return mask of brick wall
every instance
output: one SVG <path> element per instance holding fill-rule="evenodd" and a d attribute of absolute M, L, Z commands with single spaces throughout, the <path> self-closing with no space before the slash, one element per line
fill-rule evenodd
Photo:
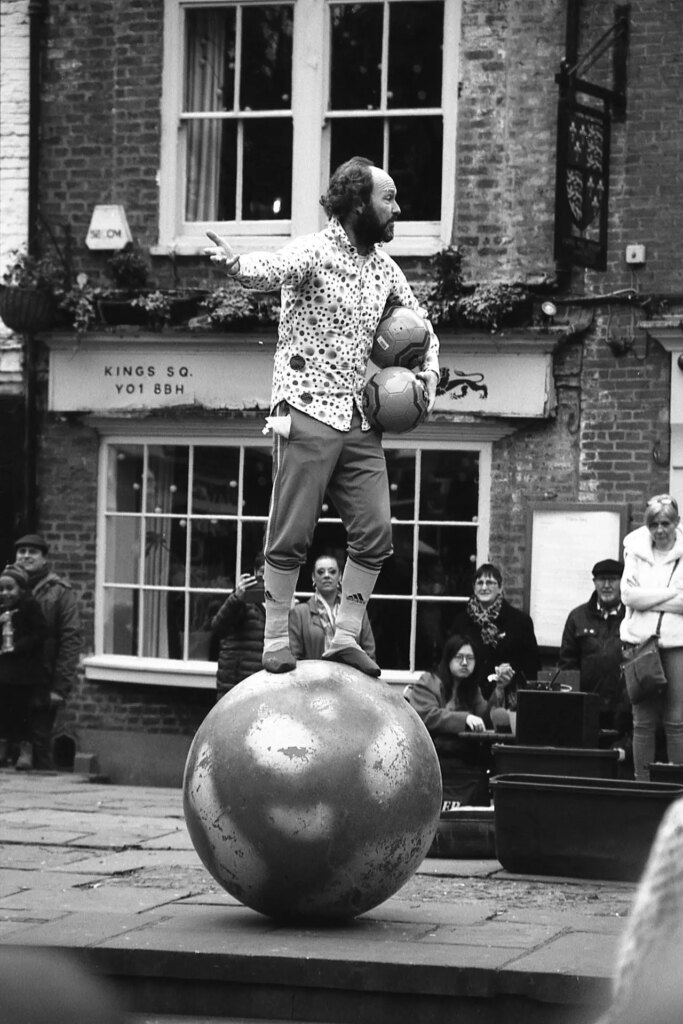
<path fill-rule="evenodd" d="M 466 2 L 463 7 L 461 67 L 461 97 L 458 115 L 458 139 L 456 240 L 467 248 L 466 275 L 470 280 L 533 280 L 553 275 L 552 243 L 554 200 L 555 90 L 554 78 L 564 46 L 564 0 L 529 3 L 488 0 L 482 3 Z"/>
<path fill-rule="evenodd" d="M 28 219 L 29 84 L 29 33 L 28 0 L 0 0 L 0 277 L 11 260 L 11 253 L 26 243 Z M 0 320 L 0 371 L 16 372 L 18 365 L 10 332 Z"/>
<path fill-rule="evenodd" d="M 163 0 L 110 0 L 106 3 L 88 4 L 65 0 L 50 5 L 43 97 L 44 115 L 44 161 L 40 171 L 44 215 L 59 237 L 68 226 L 78 248 L 76 268 L 97 275 L 110 253 L 89 253 L 82 245 L 95 204 L 124 204 L 132 235 L 143 249 L 157 242 L 158 198 L 156 176 L 159 165 Z"/>

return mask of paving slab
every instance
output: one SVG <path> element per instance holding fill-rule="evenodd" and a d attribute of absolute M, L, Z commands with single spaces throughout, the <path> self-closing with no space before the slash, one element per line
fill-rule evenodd
<path fill-rule="evenodd" d="M 617 945 L 632 903 L 634 884 L 518 875 L 506 872 L 498 861 L 427 858 L 397 894 L 356 920 L 328 927 L 283 925 L 245 907 L 219 887 L 202 866 L 184 826 L 181 790 L 94 784 L 67 773 L 21 775 L 0 770 L 0 945 L 52 947 L 76 951 L 126 987 L 151 1012 L 158 1009 L 166 1022 L 192 1007 L 217 1024 L 227 1005 L 254 1007 L 262 1018 L 376 1022 L 409 1019 L 416 1024 L 443 1019 L 563 1022 L 596 1019 L 608 1001 Z"/>

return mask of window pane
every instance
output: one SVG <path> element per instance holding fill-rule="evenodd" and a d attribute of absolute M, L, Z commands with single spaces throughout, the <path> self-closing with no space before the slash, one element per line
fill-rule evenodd
<path fill-rule="evenodd" d="M 458 521 L 472 522 L 478 514 L 478 493 L 479 453 L 464 451 L 442 451 L 434 449 L 422 451 L 422 489 L 420 501 L 420 519 L 425 520 Z"/>
<path fill-rule="evenodd" d="M 145 517 L 145 560 L 144 583 L 155 586 L 166 585 L 171 581 L 175 585 L 182 585 L 182 581 L 171 578 L 178 575 L 174 565 L 174 556 L 176 563 L 181 569 L 184 565 L 184 552 L 172 552 L 172 532 L 173 520 L 167 517 Z"/>
<path fill-rule="evenodd" d="M 372 597 L 368 607 L 368 613 L 375 640 L 377 660 L 383 669 L 398 669 L 405 670 L 409 668 L 409 660 L 411 625 L 411 605 L 409 600 L 401 601 L 382 600 Z"/>
<path fill-rule="evenodd" d="M 351 157 L 358 154 L 368 158 L 377 166 L 382 167 L 384 162 L 383 153 L 383 123 L 381 119 L 367 119 L 334 121 L 331 126 L 330 174 L 337 167 Z"/>
<path fill-rule="evenodd" d="M 260 522 L 244 522 L 242 525 L 242 552 L 241 565 L 236 574 L 243 572 L 252 573 L 254 564 L 255 557 L 263 552 L 264 542 L 265 524 Z"/>
<path fill-rule="evenodd" d="M 394 108 L 441 107 L 443 8 L 443 2 L 410 2 L 390 4 L 390 13 L 388 88 L 387 105 Z"/>
<path fill-rule="evenodd" d="M 244 122 L 244 171 L 242 217 L 246 220 L 287 219 L 291 218 L 291 199 L 292 125 L 290 119 L 265 119 Z"/>
<path fill-rule="evenodd" d="M 375 589 L 377 593 L 401 595 L 411 595 L 413 585 L 413 544 L 415 532 L 415 526 L 399 526 L 394 524 L 392 531 L 393 555 L 387 559 L 382 568 Z"/>
<path fill-rule="evenodd" d="M 381 74 L 383 6 L 374 4 L 332 5 L 331 10 L 331 46 L 330 109 L 378 109 L 381 103 Z M 367 155 L 362 149 L 358 148 L 354 151 Z"/>
<path fill-rule="evenodd" d="M 418 602 L 417 609 L 415 656 L 414 668 L 419 671 L 432 671 L 438 666 L 445 641 L 449 635 L 450 625 L 454 617 L 456 608 L 453 604 L 444 602 Z"/>
<path fill-rule="evenodd" d="M 139 565 L 141 546 L 141 519 L 137 517 L 122 516 L 108 520 L 105 559 L 105 583 L 125 583 L 132 584 L 138 582 Z"/>
<path fill-rule="evenodd" d="M 260 447 L 256 448 L 245 448 L 244 459 L 245 464 L 243 502 L 242 514 L 249 516 L 267 516 L 269 507 L 272 479 L 272 456 L 270 448 Z"/>
<path fill-rule="evenodd" d="M 236 216 L 236 172 L 237 150 L 237 124 L 233 121 L 222 121 L 202 120 L 189 122 L 187 128 L 186 184 L 185 218 L 188 222 L 211 220 L 234 220 Z"/>
<path fill-rule="evenodd" d="M 288 6 L 258 6 L 243 6 L 241 93 L 239 106 L 243 110 L 271 110 L 291 107 L 292 29 L 292 8 Z"/>
<path fill-rule="evenodd" d="M 441 184 L 442 124 L 441 117 L 396 117 L 389 120 L 390 143 L 389 150 L 389 170 L 396 184 L 398 202 L 401 208 L 401 220 L 439 220 L 441 215 Z"/>
<path fill-rule="evenodd" d="M 182 645 L 185 596 L 181 593 L 176 592 L 147 590 L 142 592 L 143 628 L 142 657 L 170 658 L 177 659 L 182 658 Z"/>
<path fill-rule="evenodd" d="M 235 40 L 235 7 L 217 8 L 186 8 L 186 53 L 184 109 L 189 112 L 201 112 L 233 109 L 234 100 Z"/>
<path fill-rule="evenodd" d="M 473 527 L 421 526 L 419 532 L 418 557 L 418 592 L 421 582 L 427 584 L 440 578 L 445 587 L 441 592 L 448 595 L 469 597 L 471 593 L 471 578 L 476 556 L 477 528 Z"/>
<path fill-rule="evenodd" d="M 104 595 L 104 649 L 107 653 L 130 656 L 137 654 L 137 606 L 138 598 L 137 591 L 125 589 L 107 589 Z"/>
<path fill-rule="evenodd" d="M 113 445 L 108 448 L 107 461 L 107 484 L 106 507 L 108 511 L 139 512 L 141 508 L 143 471 L 143 447 L 139 445 Z"/>
<path fill-rule="evenodd" d="M 236 559 L 237 524 L 222 520 L 198 520 L 191 522 L 190 547 L 190 577 L 188 584 L 192 587 L 207 587 L 225 589 L 231 589 L 234 585 L 234 570 Z"/>
<path fill-rule="evenodd" d="M 192 512 L 197 515 L 206 515 L 211 514 L 224 515 L 237 513 L 239 462 L 240 449 L 236 447 L 208 447 L 197 446 L 194 450 L 194 464 L 192 488 Z"/>
<path fill-rule="evenodd" d="M 416 485 L 415 472 L 416 451 L 409 449 L 404 450 L 396 449 L 386 450 L 386 458 L 389 481 L 391 513 L 393 519 L 413 520 L 415 516 L 415 489 Z"/>
<path fill-rule="evenodd" d="M 195 660 L 217 660 L 217 654 L 212 658 L 213 639 L 210 625 L 211 619 L 222 603 L 221 595 L 201 594 L 193 594 L 190 598 L 190 626 L 188 640 L 188 658 Z"/>
<path fill-rule="evenodd" d="M 182 514 L 187 511 L 188 477 L 188 449 L 184 446 L 150 446 L 148 450 L 148 459 L 146 499 L 146 511 L 160 514 L 172 512 Z"/>

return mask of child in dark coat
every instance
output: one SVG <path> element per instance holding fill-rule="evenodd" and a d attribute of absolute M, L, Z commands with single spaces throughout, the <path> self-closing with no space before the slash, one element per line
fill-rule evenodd
<path fill-rule="evenodd" d="M 44 683 L 43 647 L 47 628 L 43 614 L 38 603 L 31 594 L 27 573 L 18 565 L 7 565 L 0 574 L 0 738 L 0 761 L 15 761 L 16 770 L 31 770 L 33 761 L 30 733 L 31 704 L 35 693 Z"/>

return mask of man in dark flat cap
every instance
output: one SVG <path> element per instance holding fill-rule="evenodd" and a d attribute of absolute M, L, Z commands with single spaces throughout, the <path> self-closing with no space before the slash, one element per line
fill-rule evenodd
<path fill-rule="evenodd" d="M 47 770 L 53 767 L 51 748 L 52 731 L 57 713 L 64 704 L 76 679 L 82 644 L 78 606 L 75 596 L 68 582 L 51 571 L 47 559 L 50 546 L 40 534 L 26 534 L 15 541 L 15 561 L 28 575 L 31 592 L 39 604 L 47 623 L 47 634 L 44 649 L 45 667 L 47 671 L 47 685 L 35 698 L 31 718 L 31 758 L 24 758 L 23 769 Z"/>
<path fill-rule="evenodd" d="M 622 562 L 614 559 L 604 559 L 594 564 L 592 572 L 594 591 L 587 602 L 573 609 L 568 615 L 562 637 L 559 659 L 559 668 L 580 670 L 580 687 L 582 691 L 597 693 L 601 697 L 600 728 L 624 731 L 623 713 L 626 705 L 624 687 L 620 672 L 622 656 L 620 625 L 625 612 L 620 595 L 620 582 L 624 567 Z"/>

